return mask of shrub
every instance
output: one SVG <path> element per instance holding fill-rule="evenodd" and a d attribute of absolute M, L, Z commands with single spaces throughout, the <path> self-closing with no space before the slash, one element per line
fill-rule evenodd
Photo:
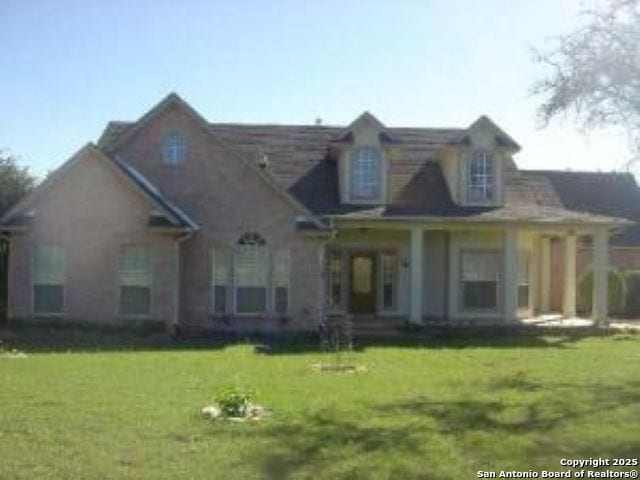
<path fill-rule="evenodd" d="M 246 416 L 247 412 L 251 405 L 252 393 L 236 388 L 230 388 L 222 391 L 216 396 L 215 400 L 219 407 L 222 414 L 227 417 L 242 417 Z"/>
<path fill-rule="evenodd" d="M 609 312 L 612 314 L 619 314 L 624 312 L 627 288 L 624 275 L 620 272 L 615 270 L 610 270 L 608 280 L 608 296 Z M 581 314 L 588 314 L 592 311 L 593 281 L 593 271 L 590 270 L 582 275 L 578 283 L 577 308 Z"/>
<path fill-rule="evenodd" d="M 632 316 L 636 316 L 640 315 L 640 271 L 629 271 L 625 272 L 625 276 L 627 288 L 627 292 L 625 314 Z"/>

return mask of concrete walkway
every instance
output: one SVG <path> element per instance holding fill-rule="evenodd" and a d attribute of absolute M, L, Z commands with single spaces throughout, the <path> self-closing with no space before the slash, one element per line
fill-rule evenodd
<path fill-rule="evenodd" d="M 549 327 L 564 327 L 568 328 L 577 327 L 587 327 L 594 326 L 594 321 L 589 318 L 582 318 L 578 317 L 570 318 L 566 318 L 559 314 L 548 314 L 531 318 L 521 319 L 522 324 Z M 609 326 L 610 328 L 623 330 L 630 329 L 640 331 L 640 319 L 610 319 Z"/>

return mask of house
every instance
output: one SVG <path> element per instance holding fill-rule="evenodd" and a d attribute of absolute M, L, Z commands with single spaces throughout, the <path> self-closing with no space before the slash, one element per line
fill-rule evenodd
<path fill-rule="evenodd" d="M 592 238 L 595 277 L 593 318 L 601 323 L 607 319 L 607 279 L 609 238 L 630 224 L 611 212 L 603 216 L 563 206 L 547 176 L 518 170 L 513 158 L 521 147 L 503 130 L 484 115 L 465 128 L 390 128 L 366 112 L 345 127 L 223 124 L 208 122 L 176 94 L 170 94 L 136 122 L 110 122 L 95 145 L 88 143 L 0 220 L 2 230 L 10 237 L 9 316 L 14 319 L 63 318 L 86 322 L 131 323 L 143 320 L 161 322 L 169 328 L 273 332 L 314 330 L 327 311 L 351 313 L 356 329 L 361 322 L 443 324 L 512 322 L 550 310 L 551 240 L 558 240 L 565 246 L 563 315 L 575 316 L 576 249 L 580 238 Z"/>

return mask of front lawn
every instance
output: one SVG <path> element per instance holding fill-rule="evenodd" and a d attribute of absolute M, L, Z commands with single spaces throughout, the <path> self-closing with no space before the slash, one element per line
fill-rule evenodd
<path fill-rule="evenodd" d="M 341 374 L 314 371 L 309 366 L 322 360 L 322 354 L 302 348 L 257 355 L 250 345 L 209 347 L 182 345 L 172 348 L 132 348 L 112 344 L 83 351 L 78 347 L 51 350 L 15 339 L 4 346 L 25 349 L 26 359 L 0 353 L 0 479 L 130 479 L 321 478 L 389 478 L 472 479 L 478 470 L 561 470 L 560 458 L 619 457 L 639 456 L 640 445 L 640 336 L 621 335 L 599 338 L 542 337 L 510 340 L 370 346 L 352 355 L 356 363 L 367 367 L 365 373 Z M 200 418 L 199 409 L 210 402 L 219 388 L 232 385 L 255 389 L 258 402 L 274 409 L 273 417 L 251 424 L 210 423 Z"/>

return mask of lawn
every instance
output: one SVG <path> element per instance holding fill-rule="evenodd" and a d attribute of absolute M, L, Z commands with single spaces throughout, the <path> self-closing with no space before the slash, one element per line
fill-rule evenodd
<path fill-rule="evenodd" d="M 27 353 L 26 359 L 0 355 L 0 479 L 119 479 L 366 478 L 472 479 L 478 470 L 560 470 L 560 458 L 637 457 L 640 451 L 640 335 L 617 335 L 604 337 L 531 337 L 520 339 L 401 343 L 368 346 L 353 354 L 353 361 L 368 368 L 366 372 L 353 374 L 320 373 L 309 367 L 327 357 L 311 348 L 279 349 L 268 355 L 256 353 L 251 345 L 182 345 L 154 347 L 115 342 L 96 346 L 86 343 L 52 348 L 17 337 L 6 342 L 4 348 L 19 347 Z M 232 385 L 255 389 L 258 402 L 274 409 L 273 417 L 260 422 L 240 424 L 206 422 L 198 413 L 220 388 Z"/>

